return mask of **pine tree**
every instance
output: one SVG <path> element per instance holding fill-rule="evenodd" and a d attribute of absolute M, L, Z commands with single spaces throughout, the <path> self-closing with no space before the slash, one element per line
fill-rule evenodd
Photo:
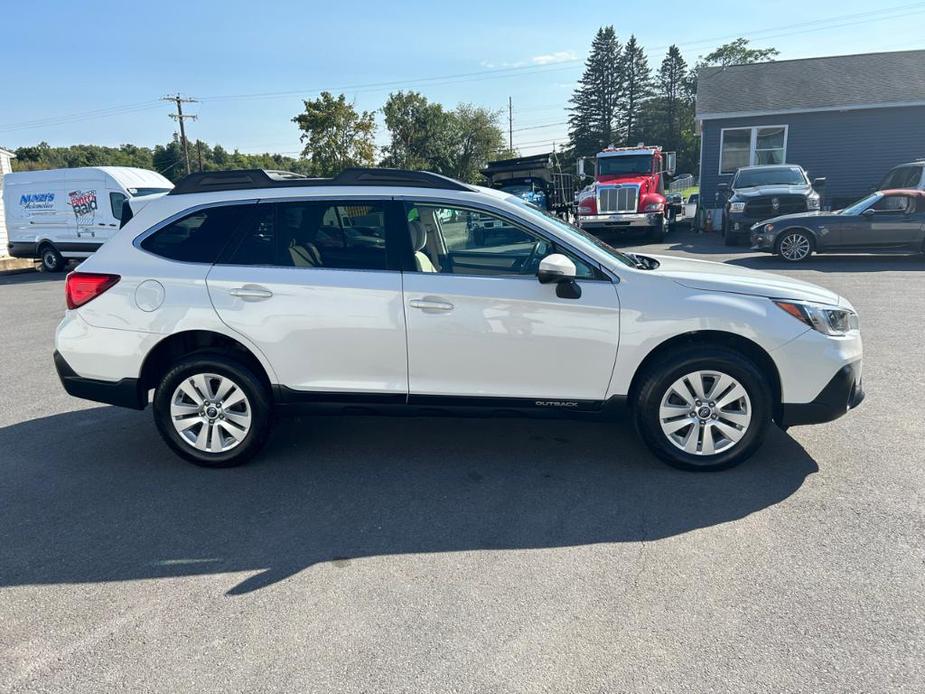
<path fill-rule="evenodd" d="M 661 64 L 658 75 L 658 95 L 663 110 L 662 117 L 662 130 L 664 134 L 664 146 L 671 150 L 676 150 L 679 145 L 681 124 L 681 113 L 685 96 L 687 72 L 687 65 L 677 45 L 671 45 Z"/>
<path fill-rule="evenodd" d="M 624 47 L 619 68 L 619 76 L 622 82 L 621 97 L 619 101 L 619 110 L 622 116 L 622 132 L 625 144 L 632 145 L 638 143 L 641 132 L 640 121 L 638 117 L 639 111 L 652 94 L 652 75 L 643 49 L 633 34 Z"/>
<path fill-rule="evenodd" d="M 569 125 L 570 147 L 576 156 L 589 156 L 615 142 L 616 138 L 617 110 L 620 93 L 618 68 L 622 51 L 612 25 L 599 29 L 594 39 L 584 72 L 571 99 Z"/>

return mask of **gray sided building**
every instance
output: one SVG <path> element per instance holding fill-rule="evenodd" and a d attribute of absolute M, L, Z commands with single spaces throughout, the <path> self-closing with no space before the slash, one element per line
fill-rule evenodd
<path fill-rule="evenodd" d="M 707 207 L 714 207 L 718 183 L 729 183 L 738 166 L 781 163 L 800 164 L 812 178 L 825 177 L 828 183 L 822 192 L 824 207 L 840 207 L 869 193 L 893 166 L 925 157 L 925 50 L 827 57 L 705 68 L 699 72 L 696 111 L 701 133 L 700 175 L 702 200 Z"/>

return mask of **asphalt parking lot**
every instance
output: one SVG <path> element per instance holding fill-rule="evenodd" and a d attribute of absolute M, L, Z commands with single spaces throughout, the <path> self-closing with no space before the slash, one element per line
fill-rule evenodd
<path fill-rule="evenodd" d="M 644 450 L 627 423 L 503 419 L 303 418 L 283 421 L 258 463 L 235 470 L 203 471 L 175 458 L 157 436 L 150 411 L 133 412 L 71 399 L 60 388 L 51 361 L 53 331 L 63 309 L 62 278 L 36 273 L 0 279 L 0 691 L 550 691 L 748 691 L 925 691 L 925 328 L 925 257 L 818 257 L 799 267 L 721 246 L 712 237 L 673 232 L 666 244 L 641 248 L 773 270 L 828 286 L 851 300 L 862 315 L 867 399 L 859 409 L 832 424 L 773 432 L 761 452 L 738 469 L 711 475 L 682 473 L 663 466 Z"/>

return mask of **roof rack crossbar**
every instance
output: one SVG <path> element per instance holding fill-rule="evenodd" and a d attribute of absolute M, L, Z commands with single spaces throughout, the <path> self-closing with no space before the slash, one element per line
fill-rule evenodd
<path fill-rule="evenodd" d="M 356 168 L 346 169 L 333 178 L 311 178 L 289 171 L 255 169 L 193 173 L 180 180 L 169 194 L 174 195 L 219 191 L 274 188 L 280 187 L 339 186 L 400 186 L 462 191 L 472 191 L 471 187 L 457 180 L 430 172 L 383 168 Z"/>

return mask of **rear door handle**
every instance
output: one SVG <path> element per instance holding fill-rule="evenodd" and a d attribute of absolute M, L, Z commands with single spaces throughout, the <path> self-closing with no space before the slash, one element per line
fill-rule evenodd
<path fill-rule="evenodd" d="M 261 286 L 253 285 L 247 285 L 230 289 L 229 294 L 247 301 L 257 301 L 267 299 L 273 296 L 273 292 Z"/>
<path fill-rule="evenodd" d="M 453 310 L 454 306 L 452 303 L 436 297 L 426 297 L 422 298 L 411 299 L 408 306 L 428 312 L 447 312 Z"/>

